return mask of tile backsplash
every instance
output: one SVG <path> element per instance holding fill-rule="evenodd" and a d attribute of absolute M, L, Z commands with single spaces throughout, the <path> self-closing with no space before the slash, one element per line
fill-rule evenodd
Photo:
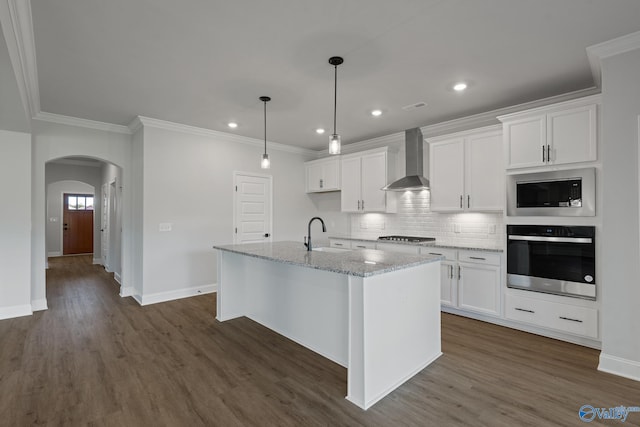
<path fill-rule="evenodd" d="M 365 214 L 352 214 L 350 224 L 351 236 L 355 238 L 375 239 L 382 235 L 405 235 L 427 237 L 434 237 L 440 241 L 455 244 L 483 247 L 489 247 L 502 246 L 505 238 L 505 227 L 502 213 L 434 213 L 429 210 L 429 191 L 400 193 L 398 197 L 398 212 L 394 214 L 371 213 Z"/>

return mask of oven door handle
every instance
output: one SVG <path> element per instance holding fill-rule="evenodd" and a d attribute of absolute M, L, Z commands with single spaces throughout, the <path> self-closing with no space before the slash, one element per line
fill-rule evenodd
<path fill-rule="evenodd" d="M 593 238 L 582 238 L 560 237 L 534 236 L 509 235 L 508 240 L 533 241 L 546 242 L 569 243 L 585 243 L 589 244 L 593 243 Z"/>

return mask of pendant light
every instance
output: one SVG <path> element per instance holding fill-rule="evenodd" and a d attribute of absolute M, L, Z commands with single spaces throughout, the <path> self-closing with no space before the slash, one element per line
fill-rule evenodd
<path fill-rule="evenodd" d="M 266 131 L 267 127 L 266 112 L 266 103 L 272 99 L 267 96 L 262 96 L 258 99 L 264 103 L 264 154 L 262 155 L 261 168 L 264 169 L 270 169 L 270 161 L 269 156 L 267 153 L 267 144 Z"/>
<path fill-rule="evenodd" d="M 344 61 L 342 57 L 336 57 L 338 56 L 329 58 L 329 63 L 334 66 L 334 128 L 333 133 L 330 137 L 329 144 L 329 154 L 335 155 L 340 154 L 341 150 L 341 138 L 339 134 L 337 134 L 336 127 L 337 96 L 337 66 L 343 63 Z"/>

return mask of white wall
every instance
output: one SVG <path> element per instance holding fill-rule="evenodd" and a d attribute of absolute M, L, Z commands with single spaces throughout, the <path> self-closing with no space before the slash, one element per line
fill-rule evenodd
<path fill-rule="evenodd" d="M 0 221 L 0 319 L 31 314 L 30 266 L 31 232 L 31 134 L 0 130 L 0 198 L 2 202 L 2 221 Z"/>
<path fill-rule="evenodd" d="M 124 287 L 133 280 L 129 277 L 131 269 L 129 262 L 131 249 L 129 235 L 131 226 L 130 193 L 131 135 L 62 124 L 33 120 L 32 127 L 32 177 L 33 181 L 32 200 L 31 290 L 31 302 L 34 310 L 47 309 L 45 272 L 46 264 L 45 226 L 46 222 L 46 198 L 45 163 L 51 160 L 71 156 L 83 156 L 109 162 L 122 167 L 123 171 L 123 244 L 122 286 Z"/>
<path fill-rule="evenodd" d="M 640 211 L 639 160 L 640 72 L 640 49 L 625 53 L 602 60 L 603 132 L 602 156 L 603 170 L 603 197 L 602 270 L 602 350 L 599 369 L 612 372 L 640 380 L 640 340 L 637 335 L 640 324 L 640 233 Z"/>
<path fill-rule="evenodd" d="M 109 201 L 109 219 L 110 225 L 108 229 L 109 233 L 109 248 L 107 256 L 108 270 L 114 273 L 116 280 L 120 281 L 121 271 L 121 248 L 122 206 L 122 169 L 110 163 L 103 163 L 101 174 L 101 184 L 107 184 Z"/>
<path fill-rule="evenodd" d="M 94 236 L 93 246 L 94 260 L 100 258 L 101 244 L 100 221 L 102 210 L 99 202 L 101 195 L 101 171 L 100 167 L 53 163 L 47 163 L 45 167 L 45 184 L 48 189 L 51 183 L 63 181 L 77 181 L 87 184 L 93 188 L 88 192 L 94 194 L 95 199 L 94 206 L 94 228 L 93 232 Z M 50 228 L 57 228 L 57 232 L 61 234 L 62 230 L 62 220 L 52 224 L 48 218 L 52 216 L 47 211 L 46 225 L 47 223 L 47 238 L 51 236 Z M 50 194 L 46 193 L 47 205 L 51 203 L 57 203 L 52 199 Z M 47 251 L 53 251 L 47 240 Z M 60 245 L 58 251 L 62 250 Z M 60 216 L 60 213 L 55 214 Z"/>
<path fill-rule="evenodd" d="M 47 213 L 46 238 L 47 252 L 48 256 L 61 256 L 63 253 L 63 240 L 62 236 L 63 222 L 63 201 L 64 193 L 94 194 L 94 187 L 83 182 L 70 180 L 64 180 L 47 184 Z"/>
<path fill-rule="evenodd" d="M 142 192 L 144 201 L 142 208 L 136 208 L 136 216 L 142 210 L 143 224 L 143 279 L 142 302 L 155 299 L 158 294 L 215 284 L 216 280 L 216 256 L 212 244 L 228 244 L 233 242 L 233 171 L 239 171 L 273 175 L 273 240 L 294 240 L 302 242 L 310 218 L 318 213 L 311 199 L 305 194 L 304 161 L 309 159 L 302 154 L 269 150 L 272 161 L 271 169 L 267 171 L 260 169 L 261 147 L 240 143 L 220 137 L 162 129 L 145 125 L 143 135 L 143 144 L 134 136 L 134 162 L 139 172 L 141 156 L 144 184 L 142 191 L 136 189 L 135 198 Z M 173 223 L 172 232 L 158 232 L 158 225 L 163 222 Z"/>

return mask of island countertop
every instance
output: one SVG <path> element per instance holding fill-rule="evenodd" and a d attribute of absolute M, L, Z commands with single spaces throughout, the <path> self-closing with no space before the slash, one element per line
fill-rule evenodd
<path fill-rule="evenodd" d="M 366 277 L 412 267 L 419 265 L 442 260 L 442 256 L 422 255 L 414 255 L 410 254 L 386 252 L 378 250 L 369 249 L 346 251 L 338 253 L 333 252 L 309 251 L 300 242 L 283 241 L 261 243 L 212 246 L 216 249 L 283 263 L 359 277 Z"/>

